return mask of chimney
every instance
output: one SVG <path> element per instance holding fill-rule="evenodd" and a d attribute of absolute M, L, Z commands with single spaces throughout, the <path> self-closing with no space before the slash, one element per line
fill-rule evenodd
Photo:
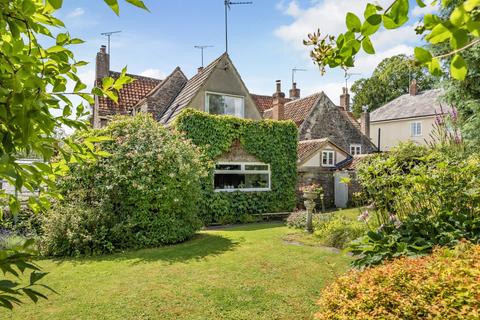
<path fill-rule="evenodd" d="M 203 71 L 204 67 L 198 67 L 197 72 L 200 73 Z"/>
<path fill-rule="evenodd" d="M 273 95 L 273 104 L 272 115 L 272 119 L 277 120 L 283 120 L 285 117 L 285 95 L 281 90 L 281 80 L 277 80 L 276 83 L 276 91 Z"/>
<path fill-rule="evenodd" d="M 293 100 L 301 98 L 300 97 L 300 89 L 297 88 L 297 84 L 295 81 L 292 85 L 292 89 L 290 89 L 289 94 L 289 98 Z"/>
<path fill-rule="evenodd" d="M 409 88 L 409 92 L 411 96 L 416 96 L 418 92 L 417 80 L 416 82 L 415 78 L 411 83 Z"/>
<path fill-rule="evenodd" d="M 362 109 L 363 111 L 361 115 L 361 131 L 363 134 L 369 138 L 370 136 L 370 114 L 367 106 L 363 106 Z"/>
<path fill-rule="evenodd" d="M 109 74 L 110 69 L 110 65 L 109 54 L 106 53 L 106 46 L 102 45 L 99 52 L 97 53 L 96 58 L 96 79 L 102 79 L 108 76 Z"/>
<path fill-rule="evenodd" d="M 348 92 L 348 88 L 344 87 L 343 88 L 343 93 L 340 97 L 340 108 L 344 109 L 346 111 L 350 111 L 350 96 Z"/>

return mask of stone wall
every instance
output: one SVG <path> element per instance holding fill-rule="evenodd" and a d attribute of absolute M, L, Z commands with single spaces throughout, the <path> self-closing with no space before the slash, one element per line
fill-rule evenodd
<path fill-rule="evenodd" d="M 170 76 L 163 81 L 158 91 L 151 96 L 147 98 L 148 112 L 152 114 L 158 122 L 166 110 L 174 100 L 183 88 L 188 81 L 182 71 L 178 67 Z"/>
<path fill-rule="evenodd" d="M 361 132 L 342 112 L 326 95 L 322 95 L 319 100 L 318 104 L 314 107 L 310 115 L 305 120 L 299 130 L 300 136 L 300 140 L 308 140 L 325 138 L 329 138 L 332 142 L 336 144 L 347 152 L 350 152 L 350 144 L 358 144 L 362 145 L 362 153 L 373 153 L 376 149 L 372 142 L 364 135 Z"/>
<path fill-rule="evenodd" d="M 297 205 L 300 209 L 304 207 L 303 202 L 302 193 L 299 189 L 303 186 L 313 184 L 317 184 L 321 186 L 324 191 L 324 203 L 326 208 L 334 208 L 334 182 L 333 171 L 322 171 L 317 168 L 298 168 L 297 187 Z M 321 204 L 319 199 L 317 205 L 317 210 L 321 210 Z"/>

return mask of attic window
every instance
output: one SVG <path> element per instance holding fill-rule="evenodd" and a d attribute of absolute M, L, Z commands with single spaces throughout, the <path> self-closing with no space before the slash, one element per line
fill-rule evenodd
<path fill-rule="evenodd" d="M 323 167 L 333 167 L 335 164 L 335 152 L 331 150 L 323 150 L 322 153 L 322 162 L 321 162 Z"/>
<path fill-rule="evenodd" d="M 271 178 L 270 165 L 262 163 L 218 163 L 215 168 L 214 177 L 214 187 L 217 192 L 224 191 L 222 192 L 235 191 L 269 191 L 270 189 Z"/>
<path fill-rule="evenodd" d="M 359 144 L 351 144 L 350 147 L 350 154 L 353 155 L 357 155 L 362 154 L 362 146 Z"/>
<path fill-rule="evenodd" d="M 224 115 L 229 115 L 236 116 L 242 118 L 244 117 L 244 97 L 240 96 L 222 94 L 206 92 L 206 96 L 205 111 L 211 114 Z"/>

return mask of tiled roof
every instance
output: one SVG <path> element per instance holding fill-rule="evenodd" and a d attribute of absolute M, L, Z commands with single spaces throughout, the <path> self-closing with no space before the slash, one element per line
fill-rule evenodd
<path fill-rule="evenodd" d="M 262 113 L 269 109 L 273 108 L 273 96 L 263 95 L 254 94 L 250 94 L 250 95 L 256 104 L 258 108 Z M 289 98 L 285 98 L 286 103 L 287 103 L 293 100 Z"/>
<path fill-rule="evenodd" d="M 293 100 L 285 104 L 285 118 L 292 120 L 299 126 L 300 126 L 309 114 L 312 109 L 316 104 L 320 97 L 325 93 L 319 92 L 304 98 Z M 272 110 L 273 109 L 269 109 L 264 112 L 264 118 L 271 118 Z"/>
<path fill-rule="evenodd" d="M 201 71 L 194 76 L 190 79 L 176 98 L 162 117 L 160 122 L 164 124 L 170 123 L 190 102 L 208 78 L 219 62 L 225 55 L 225 54 L 215 60 Z"/>
<path fill-rule="evenodd" d="M 356 120 L 352 112 L 344 110 L 344 109 L 339 107 L 340 111 L 341 109 L 342 114 L 344 114 L 347 119 L 359 130 L 361 130 L 361 126 L 359 122 Z"/>
<path fill-rule="evenodd" d="M 117 114 L 128 114 L 133 106 L 134 106 L 154 88 L 162 82 L 162 80 L 131 74 L 126 74 L 136 80 L 126 85 L 120 90 L 119 95 L 118 104 L 108 98 L 98 97 L 98 103 L 100 116 L 103 116 Z M 120 76 L 119 72 L 110 71 L 109 77 L 116 79 Z"/>
<path fill-rule="evenodd" d="M 371 122 L 391 120 L 427 116 L 434 115 L 441 112 L 440 98 L 443 92 L 441 89 L 434 89 L 420 92 L 416 95 L 405 94 L 397 98 L 372 112 L 370 116 Z M 449 112 L 451 108 L 447 107 L 443 107 L 443 112 Z"/>
<path fill-rule="evenodd" d="M 251 96 L 254 101 L 261 112 L 265 112 L 264 111 L 273 107 L 273 98 L 272 96 L 264 95 L 251 94 Z"/>
<path fill-rule="evenodd" d="M 343 165 L 338 168 L 338 169 L 343 170 L 356 170 L 358 166 L 366 157 L 371 156 L 368 154 L 362 154 L 360 155 L 354 155 L 352 158 L 345 161 Z"/>
<path fill-rule="evenodd" d="M 325 138 L 322 139 L 308 140 L 299 141 L 297 149 L 298 163 L 301 163 L 308 159 L 312 154 L 313 153 L 319 149 L 324 145 L 329 142 L 329 139 Z"/>

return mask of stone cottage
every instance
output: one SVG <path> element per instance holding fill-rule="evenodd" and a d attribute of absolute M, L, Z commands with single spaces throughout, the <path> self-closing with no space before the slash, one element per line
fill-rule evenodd
<path fill-rule="evenodd" d="M 338 107 L 322 91 L 303 98 L 300 97 L 300 90 L 294 82 L 287 98 L 281 89 L 281 82 L 277 81 L 274 95 L 250 94 L 238 71 L 226 52 L 204 68 L 200 68 L 192 78 L 188 79 L 178 66 L 164 80 L 128 74 L 137 80 L 127 85 L 120 91 L 118 105 L 109 99 L 96 97 L 93 109 L 92 125 L 97 128 L 105 126 L 115 114 L 134 115 L 140 112 L 149 112 L 160 122 L 168 126 L 185 108 L 192 108 L 212 114 L 228 115 L 255 120 L 269 119 L 278 120 L 292 120 L 297 126 L 299 135 L 298 158 L 298 186 L 313 183 L 320 183 L 325 190 L 327 205 L 333 205 L 334 186 L 333 173 L 337 167 L 355 155 L 370 153 L 377 150 L 369 138 L 369 127 L 368 114 L 362 114 L 362 125 L 355 119 L 350 111 L 350 96 L 345 88 Z M 109 57 L 103 45 L 96 57 L 96 83 L 100 82 L 105 76 L 118 77 L 119 73 L 111 71 L 109 67 Z M 244 159 L 236 159 L 235 170 L 250 167 L 245 165 L 253 159 L 240 150 L 236 150 L 235 155 L 245 155 Z M 235 190 L 235 183 L 227 184 L 228 188 Z M 262 172 L 262 176 L 270 173 Z"/>
<path fill-rule="evenodd" d="M 281 90 L 280 82 L 277 82 L 277 90 L 271 97 L 255 95 L 254 98 L 263 110 L 263 117 L 276 120 L 283 120 L 290 119 L 297 125 L 299 134 L 298 157 L 298 187 L 313 183 L 319 184 L 324 188 L 326 207 L 334 206 L 335 171 L 349 161 L 355 156 L 375 152 L 376 148 L 369 137 L 369 113 L 362 113 L 360 124 L 350 111 L 350 96 L 346 88 L 343 89 L 339 106 L 335 105 L 324 92 L 319 92 L 303 98 L 300 97 L 300 91 L 295 82 L 289 92 L 289 98 L 285 98 L 285 94 Z"/>

